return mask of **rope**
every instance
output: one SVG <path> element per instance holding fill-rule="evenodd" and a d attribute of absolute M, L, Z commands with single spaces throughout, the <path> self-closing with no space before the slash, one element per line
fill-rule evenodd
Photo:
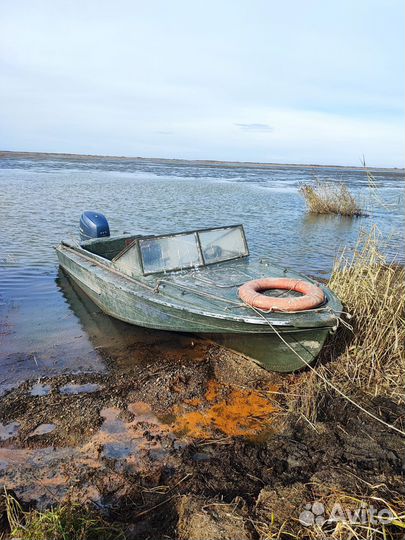
<path fill-rule="evenodd" d="M 312 371 L 326 384 L 334 390 L 341 396 L 364 413 L 378 422 L 390 429 L 395 431 L 405 437 L 405 432 L 398 428 L 386 422 L 381 418 L 375 415 L 357 403 L 351 398 L 338 388 L 330 381 L 324 376 L 320 373 L 312 366 L 284 339 L 280 333 L 264 315 L 257 310 L 253 306 L 249 306 L 253 310 L 265 320 L 273 330 L 276 334 L 291 351 Z"/>

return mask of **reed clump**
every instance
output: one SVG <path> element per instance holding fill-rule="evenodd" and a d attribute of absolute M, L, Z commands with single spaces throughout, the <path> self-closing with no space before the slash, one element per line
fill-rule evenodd
<path fill-rule="evenodd" d="M 343 379 L 349 379 L 361 389 L 373 395 L 384 395 L 390 397 L 399 403 L 405 403 L 405 297 L 404 293 L 405 277 L 405 268 L 392 261 L 388 262 L 382 251 L 383 238 L 376 225 L 369 234 L 362 233 L 353 253 L 348 255 L 344 252 L 335 263 L 329 286 L 337 295 L 352 315 L 353 337 L 336 364 Z"/>
<path fill-rule="evenodd" d="M 341 182 L 333 182 L 317 179 L 311 183 L 302 183 L 299 188 L 299 191 L 304 198 L 308 209 L 310 213 L 319 214 L 332 214 L 344 216 L 355 217 L 365 215 L 359 204 L 345 183 Z"/>
<path fill-rule="evenodd" d="M 350 324 L 352 328 L 342 325 L 336 334 L 325 348 L 316 371 L 347 395 L 353 395 L 359 390 L 370 397 L 385 396 L 400 404 L 405 402 L 405 268 L 386 258 L 383 254 L 383 238 L 375 225 L 369 233 L 362 233 L 352 253 L 344 251 L 335 262 L 332 274 L 328 286 L 342 301 L 345 311 L 351 314 Z M 304 375 L 304 390 L 293 407 L 312 421 L 317 421 L 316 403 L 320 402 L 331 390 L 314 371 Z"/>
<path fill-rule="evenodd" d="M 125 538 L 123 530 L 107 521 L 97 512 L 88 506 L 77 503 L 66 503 L 44 511 L 34 509 L 26 511 L 10 493 L 6 492 L 3 496 L 3 503 L 6 513 L 8 525 L 10 529 L 10 538 L 22 538 L 26 540 L 119 540 Z"/>

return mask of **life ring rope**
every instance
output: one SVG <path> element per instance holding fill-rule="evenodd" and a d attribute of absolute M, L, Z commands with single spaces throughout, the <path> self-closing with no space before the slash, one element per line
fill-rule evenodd
<path fill-rule="evenodd" d="M 264 278 L 250 281 L 241 286 L 238 291 L 240 299 L 247 304 L 253 307 L 267 312 L 280 311 L 294 312 L 308 310 L 318 307 L 325 302 L 325 295 L 321 288 L 316 285 L 302 279 L 296 280 L 288 278 Z M 295 291 L 303 294 L 297 297 L 281 297 L 269 296 L 262 294 L 264 291 L 278 289 L 288 291 Z"/>

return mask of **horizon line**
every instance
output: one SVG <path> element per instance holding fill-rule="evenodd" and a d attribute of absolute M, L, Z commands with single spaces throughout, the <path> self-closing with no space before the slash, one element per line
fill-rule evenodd
<path fill-rule="evenodd" d="M 308 168 L 334 168 L 364 170 L 386 170 L 405 171 L 405 167 L 381 167 L 362 165 L 344 165 L 305 163 L 283 163 L 275 162 L 243 161 L 222 160 L 202 159 L 170 158 L 116 155 L 100 154 L 84 154 L 64 152 L 24 151 L 16 150 L 0 150 L 0 158 L 13 155 L 36 156 L 57 156 L 63 158 L 111 159 L 147 161 L 164 162 L 171 162 L 194 163 L 203 165 L 236 167 L 245 166 L 255 168 L 285 167 Z"/>

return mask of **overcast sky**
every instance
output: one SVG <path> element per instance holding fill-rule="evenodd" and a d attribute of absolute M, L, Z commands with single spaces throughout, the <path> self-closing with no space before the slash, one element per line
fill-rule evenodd
<path fill-rule="evenodd" d="M 0 14 L 0 149 L 196 159 L 359 165 L 363 154 L 371 166 L 404 166 L 404 0 L 107 0 L 34 0 L 2 0 Z"/>

